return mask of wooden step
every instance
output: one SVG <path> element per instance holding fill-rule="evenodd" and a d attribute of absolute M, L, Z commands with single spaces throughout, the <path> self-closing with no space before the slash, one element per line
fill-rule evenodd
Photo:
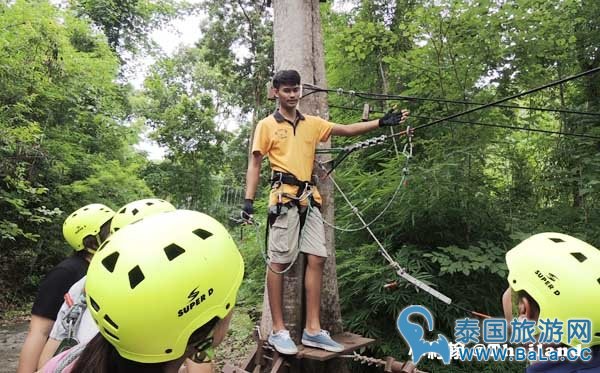
<path fill-rule="evenodd" d="M 299 359 L 310 359 L 320 361 L 324 361 L 335 358 L 339 355 L 351 353 L 359 348 L 367 346 L 375 342 L 375 340 L 351 333 L 347 332 L 335 335 L 331 338 L 345 347 L 344 351 L 339 353 L 327 351 L 320 349 L 300 345 L 298 347 L 299 352 L 294 356 Z"/>

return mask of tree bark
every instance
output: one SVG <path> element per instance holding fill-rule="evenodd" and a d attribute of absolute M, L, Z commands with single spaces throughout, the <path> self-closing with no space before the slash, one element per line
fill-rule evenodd
<path fill-rule="evenodd" d="M 274 60 L 275 71 L 286 69 L 295 69 L 300 73 L 303 83 L 309 83 L 322 87 L 326 87 L 323 44 L 319 6 L 319 0 L 288 0 L 273 2 L 274 18 Z M 336 271 L 333 230 L 325 225 L 325 234 L 328 256 L 324 271 L 321 301 L 321 320 L 322 328 L 330 330 L 334 334 L 342 331 L 342 325 Z M 284 277 L 284 317 L 286 325 L 295 341 L 299 344 L 304 324 L 304 276 L 305 262 L 302 254 L 294 266 Z M 322 94 L 312 94 L 301 100 L 299 110 L 303 113 L 319 116 L 327 120 L 329 116 L 326 95 Z M 334 222 L 334 208 L 333 189 L 330 180 L 318 182 L 318 187 L 323 199 L 322 215 L 327 221 Z M 267 294 L 265 289 L 261 327 L 262 336 L 266 336 L 271 329 L 272 323 Z M 330 141 L 327 141 L 321 147 L 330 147 Z M 341 371 L 333 367 L 328 367 L 328 371 Z M 318 157 L 318 161 L 328 160 L 323 157 Z M 315 172 L 319 168 L 315 164 Z"/>

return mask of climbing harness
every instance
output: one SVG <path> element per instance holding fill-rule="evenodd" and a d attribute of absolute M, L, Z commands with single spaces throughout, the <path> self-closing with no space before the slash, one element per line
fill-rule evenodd
<path fill-rule="evenodd" d="M 54 354 L 54 357 L 64 351 L 65 351 L 80 343 L 75 337 L 76 334 L 87 306 L 85 298 L 85 293 L 81 293 L 75 304 L 72 298 L 68 292 L 64 296 L 66 303 L 70 308 L 61 320 L 62 326 L 67 332 L 67 338 L 62 339 Z"/>
<path fill-rule="evenodd" d="M 314 200 L 312 196 L 314 183 L 310 181 L 302 181 L 298 179 L 292 174 L 279 171 L 273 171 L 271 177 L 271 187 L 272 191 L 277 191 L 277 201 L 275 205 L 270 206 L 265 231 L 265 237 L 263 245 L 260 242 L 260 223 L 252 218 L 244 217 L 244 212 L 240 212 L 240 218 L 229 218 L 235 223 L 254 226 L 256 231 L 256 237 L 259 248 L 265 262 L 270 271 L 277 274 L 283 274 L 289 271 L 295 263 L 300 253 L 300 247 L 304 237 L 304 222 L 312 210 L 313 206 L 320 207 Z M 283 214 L 287 214 L 289 210 L 297 207 L 300 220 L 300 225 L 298 243 L 299 246 L 289 264 L 281 271 L 274 269 L 268 256 L 268 243 L 270 227 L 274 224 L 277 217 Z M 283 192 L 283 185 L 290 185 L 298 187 L 298 192 L 294 195 Z M 307 206 L 303 208 L 301 203 L 306 200 Z M 284 203 L 284 198 L 290 199 Z"/>

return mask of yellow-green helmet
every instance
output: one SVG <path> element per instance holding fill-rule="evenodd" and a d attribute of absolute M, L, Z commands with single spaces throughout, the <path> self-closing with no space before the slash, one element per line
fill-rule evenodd
<path fill-rule="evenodd" d="M 117 211 L 111 223 L 111 235 L 125 226 L 136 222 L 146 217 L 159 213 L 173 211 L 177 209 L 170 203 L 161 199 L 154 199 L 142 199 L 128 203 Z"/>
<path fill-rule="evenodd" d="M 562 342 L 568 344 L 567 322 L 571 319 L 581 319 L 592 320 L 591 343 L 582 343 L 582 347 L 600 344 L 600 251 L 594 247 L 578 239 L 564 234 L 554 233 L 541 233 L 526 239 L 506 254 L 506 259 L 509 271 L 508 281 L 513 291 L 525 290 L 538 304 L 540 308 L 539 320 L 552 319 L 556 318 L 564 323 L 564 332 Z M 580 344 L 579 340 L 572 340 L 570 345 L 574 346 Z"/>
<path fill-rule="evenodd" d="M 83 242 L 84 238 L 89 235 L 95 236 L 99 234 L 102 226 L 114 216 L 114 211 L 105 205 L 96 203 L 87 205 L 75 211 L 66 218 L 63 224 L 63 235 L 66 241 L 77 251 L 85 249 Z"/>
<path fill-rule="evenodd" d="M 90 263 L 86 284 L 86 294 L 88 307 L 103 336 L 113 345 L 121 356 L 130 360 L 146 363 L 166 362 L 181 357 L 185 351 L 190 335 L 215 317 L 223 319 L 233 308 L 244 271 L 244 263 L 234 241 L 224 226 L 210 216 L 195 211 L 179 210 L 154 215 L 123 228 L 109 238 L 100 248 Z"/>

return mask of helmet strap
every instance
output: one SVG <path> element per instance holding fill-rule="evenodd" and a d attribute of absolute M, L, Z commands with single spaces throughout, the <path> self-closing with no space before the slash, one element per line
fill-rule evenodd
<path fill-rule="evenodd" d="M 102 243 L 100 236 L 100 234 L 98 234 L 94 236 L 94 237 L 97 243 L 98 247 L 100 247 Z M 93 255 L 95 254 L 97 250 L 96 249 L 92 249 L 87 247 L 85 247 L 85 250 L 91 254 Z"/>
<path fill-rule="evenodd" d="M 196 352 L 193 354 L 191 359 L 196 363 L 207 363 L 211 362 L 214 357 L 213 339 L 212 336 L 200 342 L 195 346 Z"/>

